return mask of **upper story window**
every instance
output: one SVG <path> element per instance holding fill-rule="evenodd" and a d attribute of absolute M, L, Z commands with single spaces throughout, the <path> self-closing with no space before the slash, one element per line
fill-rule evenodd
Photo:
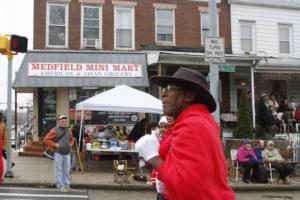
<path fill-rule="evenodd" d="M 114 48 L 117 49 L 134 49 L 135 47 L 135 29 L 134 12 L 134 8 L 132 7 L 125 7 L 117 6 L 115 7 L 114 22 Z"/>
<path fill-rule="evenodd" d="M 175 10 L 173 9 L 160 9 L 158 7 L 155 11 L 156 15 L 155 24 L 156 22 L 156 42 L 170 43 L 175 44 Z"/>
<path fill-rule="evenodd" d="M 209 37 L 209 13 L 204 11 L 201 11 L 200 13 L 201 17 L 200 15 L 201 21 L 201 46 L 204 46 L 205 44 L 205 38 L 208 37 Z M 219 15 L 217 15 L 217 35 L 219 35 Z"/>
<path fill-rule="evenodd" d="M 82 41 L 81 46 L 84 48 L 102 48 L 101 41 L 101 26 L 102 20 L 101 7 L 97 6 L 92 6 L 84 5 L 82 6 L 81 23 L 82 24 L 81 31 Z"/>
<path fill-rule="evenodd" d="M 251 53 L 255 52 L 255 22 L 244 21 L 240 21 L 240 35 L 241 51 L 244 52 L 251 52 Z"/>
<path fill-rule="evenodd" d="M 47 42 L 46 43 L 47 47 L 66 48 L 68 45 L 68 5 L 66 4 L 60 4 L 48 3 L 47 6 L 47 17 L 46 38 Z"/>
<path fill-rule="evenodd" d="M 292 38 L 292 25 L 286 25 L 280 24 L 278 25 L 279 33 L 279 53 L 282 54 L 292 54 L 292 44 L 291 46 Z"/>

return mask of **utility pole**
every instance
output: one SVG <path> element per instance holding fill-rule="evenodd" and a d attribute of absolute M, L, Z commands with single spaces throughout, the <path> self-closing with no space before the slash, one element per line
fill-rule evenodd
<path fill-rule="evenodd" d="M 0 53 L 3 55 L 7 55 L 8 61 L 8 65 L 7 86 L 7 121 L 8 137 L 7 158 L 7 165 L 6 170 L 7 170 L 4 176 L 8 178 L 13 178 L 14 176 L 12 171 L 11 170 L 11 139 L 12 131 L 11 133 L 12 119 L 12 111 L 11 107 L 12 101 L 11 97 L 12 83 L 12 66 L 13 56 L 18 54 L 18 52 L 22 52 L 23 53 L 27 52 L 27 47 L 28 39 L 25 37 L 20 36 L 16 35 L 9 35 L 1 36 L 0 34 Z M 6 37 L 10 36 L 10 38 L 9 39 Z"/>
<path fill-rule="evenodd" d="M 218 64 L 211 62 L 210 63 L 209 73 L 210 87 L 210 91 L 215 100 L 217 105 L 216 109 L 214 113 L 212 113 L 215 119 L 216 123 L 220 124 L 220 109 L 219 84 L 219 68 Z M 217 13 L 216 0 L 210 0 L 209 3 L 209 37 L 218 37 L 217 26 Z"/>
<path fill-rule="evenodd" d="M 11 97 L 12 79 L 12 65 L 13 55 L 12 53 L 8 53 L 7 57 L 8 59 L 8 68 L 7 87 L 7 122 L 8 136 L 8 140 L 7 159 L 7 167 L 6 165 L 7 170 L 5 174 L 5 177 L 13 178 L 14 176 L 12 171 L 11 170 L 11 138 L 12 130 L 11 132 L 12 120 L 12 113 L 11 104 L 12 102 Z M 16 126 L 15 128 L 17 128 Z"/>

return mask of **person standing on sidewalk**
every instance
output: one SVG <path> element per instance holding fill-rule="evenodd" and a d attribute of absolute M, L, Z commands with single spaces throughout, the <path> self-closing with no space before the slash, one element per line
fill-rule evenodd
<path fill-rule="evenodd" d="M 63 115 L 62 115 L 58 117 L 58 123 L 56 127 L 51 129 L 49 133 L 45 136 L 44 141 L 50 150 L 54 151 L 54 173 L 56 181 L 56 186 L 59 191 L 63 192 L 67 192 L 71 191 L 70 186 L 70 156 L 71 148 L 74 142 L 74 139 L 72 133 L 67 127 L 67 117 Z M 59 138 L 59 139 L 56 143 L 57 138 Z"/>
<path fill-rule="evenodd" d="M 163 195 L 159 197 L 160 199 L 179 200 L 197 200 L 201 199 L 218 200 L 234 200 L 235 196 L 228 183 L 227 176 L 227 169 L 224 152 L 220 135 L 220 130 L 213 117 L 210 113 L 216 111 L 216 103 L 213 97 L 208 90 L 208 84 L 205 77 L 200 73 L 191 69 L 182 67 L 177 70 L 173 76 L 154 76 L 151 80 L 156 84 L 162 87 L 162 101 L 164 114 L 175 118 L 175 124 L 165 133 L 164 137 L 159 144 L 156 138 L 149 135 L 144 136 L 136 143 L 136 149 L 143 158 L 158 171 L 159 187 L 164 188 Z"/>
<path fill-rule="evenodd" d="M 4 119 L 2 114 L 0 111 L 0 131 L 2 132 L 1 136 L 2 146 L 2 157 L 5 159 L 7 159 L 7 155 L 8 139 L 8 135 L 6 125 L 4 121 Z M 16 165 L 15 164 L 13 161 L 11 164 L 11 168 L 12 168 Z"/>

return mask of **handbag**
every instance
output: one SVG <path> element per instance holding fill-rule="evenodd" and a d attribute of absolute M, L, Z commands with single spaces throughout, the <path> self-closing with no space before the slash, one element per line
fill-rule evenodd
<path fill-rule="evenodd" d="M 54 152 L 47 148 L 46 148 L 43 153 L 45 157 L 50 159 L 53 160 L 54 158 Z M 65 135 L 66 131 L 59 137 L 55 139 L 57 140 L 53 141 L 56 143 Z"/>

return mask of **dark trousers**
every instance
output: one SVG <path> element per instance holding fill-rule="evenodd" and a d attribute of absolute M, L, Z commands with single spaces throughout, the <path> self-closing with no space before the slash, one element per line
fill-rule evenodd
<path fill-rule="evenodd" d="M 285 179 L 288 175 L 292 173 L 293 169 L 292 166 L 289 165 L 284 163 L 272 163 L 272 168 L 275 168 L 277 171 L 279 175 L 280 180 L 281 179 Z"/>
<path fill-rule="evenodd" d="M 6 161 L 7 159 L 7 153 L 3 148 L 2 150 L 2 156 Z M 14 162 L 10 161 L 12 162 L 12 165 L 14 165 Z"/>
<path fill-rule="evenodd" d="M 249 161 L 247 162 L 241 163 L 241 165 L 245 170 L 243 176 L 243 180 L 245 181 L 250 179 L 253 180 L 257 181 L 256 180 L 259 176 L 259 164 L 254 162 Z M 251 174 L 251 169 L 252 171 L 252 177 Z M 251 179 L 250 177 L 251 175 Z"/>
<path fill-rule="evenodd" d="M 7 157 L 7 153 L 3 148 L 2 150 L 2 156 L 6 161 Z"/>

